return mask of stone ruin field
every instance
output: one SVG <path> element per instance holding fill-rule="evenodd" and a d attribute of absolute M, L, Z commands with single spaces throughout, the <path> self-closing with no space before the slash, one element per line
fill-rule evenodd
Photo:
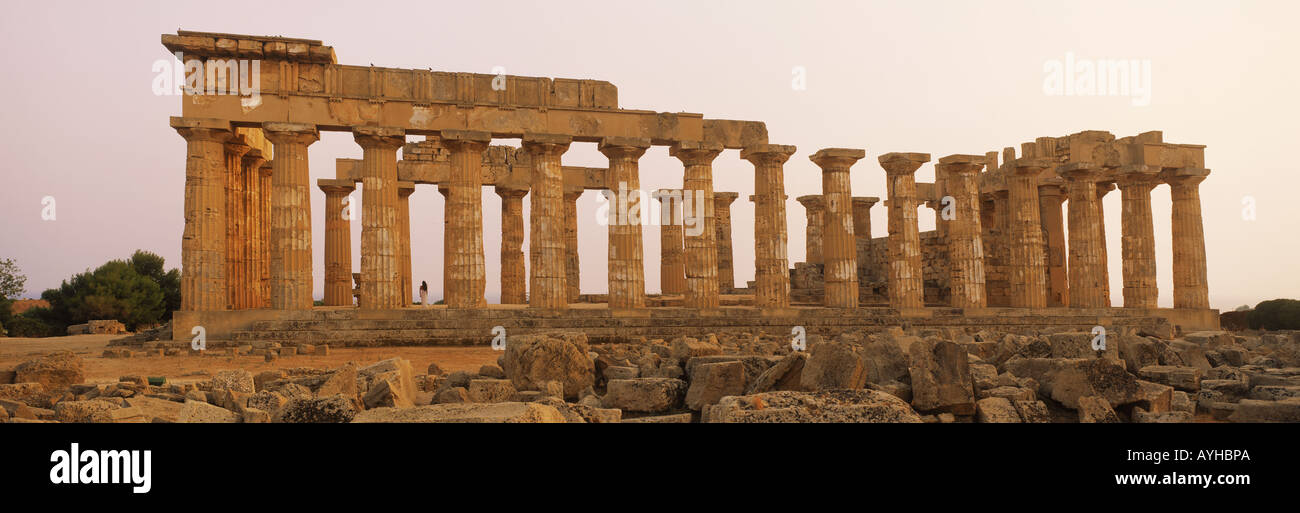
<path fill-rule="evenodd" d="M 51 339 L 7 339 L 0 343 L 0 421 L 16 423 L 201 422 L 205 423 L 428 422 L 682 423 L 701 422 L 898 422 L 903 423 L 1300 422 L 1300 332 L 1238 333 L 1221 331 L 1193 332 L 1167 341 L 1130 330 L 1109 336 L 1105 351 L 1092 350 L 1092 333 L 1068 331 L 1011 333 L 955 328 L 892 328 L 863 328 L 831 338 L 809 335 L 805 351 L 793 351 L 789 339 L 733 331 L 625 344 L 591 344 L 584 333 L 563 331 L 509 337 L 504 352 L 485 346 L 332 348 L 305 344 L 284 347 L 270 342 L 192 354 L 175 350 L 143 352 L 109 346 L 112 335 L 84 335 Z M 150 377 L 166 377 L 164 384 L 150 385 Z"/>

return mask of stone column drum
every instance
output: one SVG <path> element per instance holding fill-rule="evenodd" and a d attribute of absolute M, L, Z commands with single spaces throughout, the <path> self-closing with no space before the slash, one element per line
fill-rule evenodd
<path fill-rule="evenodd" d="M 266 161 L 261 149 L 253 148 L 243 157 L 243 199 L 242 203 L 244 226 L 243 232 L 244 246 L 243 286 L 239 298 L 238 308 L 266 308 L 261 292 L 261 276 L 262 262 L 265 256 L 262 233 L 263 218 L 262 213 L 262 203 L 265 196 L 262 191 L 261 167 Z"/>
<path fill-rule="evenodd" d="M 448 251 L 444 275 L 447 307 L 456 309 L 479 308 L 485 306 L 485 278 L 482 221 L 482 166 L 483 154 L 492 139 L 488 132 L 457 130 L 443 130 L 441 136 L 444 144 L 450 151 L 449 193 L 446 208 L 447 225 L 445 235 L 445 245 Z"/>
<path fill-rule="evenodd" d="M 260 184 L 259 188 L 260 194 L 259 205 L 261 219 L 260 223 L 259 242 L 261 248 L 258 263 L 258 271 L 260 279 L 259 300 L 260 308 L 269 308 L 271 303 L 270 286 L 270 260 L 272 212 L 272 177 L 274 165 L 272 161 L 265 161 L 258 170 Z"/>
<path fill-rule="evenodd" d="M 860 285 L 869 280 L 870 264 L 871 257 L 870 252 L 872 235 L 870 209 L 881 200 L 876 197 L 853 197 L 853 210 L 856 257 L 858 273 L 858 280 Z"/>
<path fill-rule="evenodd" d="M 1123 306 L 1127 308 L 1156 308 L 1158 296 L 1154 227 L 1150 193 L 1160 183 L 1157 177 L 1157 171 L 1144 165 L 1132 165 L 1118 169 L 1118 185 L 1121 191 L 1122 201 L 1121 229 L 1122 233 L 1121 246 L 1123 282 Z"/>
<path fill-rule="evenodd" d="M 532 133 L 524 135 L 523 147 L 531 156 L 530 239 L 530 253 L 531 273 L 529 277 L 529 305 L 535 308 L 567 308 L 570 292 L 567 286 L 566 256 L 567 252 L 563 171 L 560 160 L 571 144 L 570 136 Z M 524 277 L 520 271 L 519 279 Z"/>
<path fill-rule="evenodd" d="M 361 168 L 362 194 L 360 280 L 361 293 L 359 307 L 366 310 L 393 309 L 403 307 L 401 279 L 402 273 L 396 151 L 406 142 L 403 129 L 386 127 L 355 127 L 353 131 L 354 139 L 363 149 Z"/>
<path fill-rule="evenodd" d="M 1204 233 L 1198 185 L 1209 175 L 1209 169 L 1193 168 L 1178 168 L 1167 173 L 1165 180 L 1171 186 L 1174 296 L 1174 308 L 1209 309 L 1208 288 Z"/>
<path fill-rule="evenodd" d="M 225 143 L 234 135 L 228 122 L 212 119 L 172 117 L 169 124 L 187 141 L 185 172 L 184 201 L 184 228 L 182 241 L 181 290 L 181 311 L 223 311 L 227 304 L 226 251 Z"/>
<path fill-rule="evenodd" d="M 584 192 L 582 188 L 566 188 L 564 195 L 564 213 L 565 225 L 564 229 L 565 247 L 565 267 L 567 295 L 568 303 L 577 303 L 580 296 L 580 262 L 578 242 L 578 226 L 577 201 Z"/>
<path fill-rule="evenodd" d="M 705 310 L 715 310 L 720 306 L 716 230 L 716 221 L 714 209 L 712 162 L 722 151 L 722 145 L 717 143 L 681 141 L 670 148 L 670 154 L 680 160 L 684 166 L 683 193 L 685 218 L 694 218 L 696 224 L 687 223 L 688 227 L 684 229 L 684 240 L 686 263 L 687 290 L 684 303 L 687 307 Z"/>
<path fill-rule="evenodd" d="M 822 254 L 824 265 L 825 291 L 824 306 L 835 308 L 857 308 L 859 296 L 857 273 L 857 252 L 854 234 L 850 170 L 851 166 L 866 155 L 863 149 L 827 148 L 818 151 L 809 158 L 822 169 L 822 186 L 825 211 L 822 234 L 823 242 Z"/>
<path fill-rule="evenodd" d="M 954 201 L 952 215 L 947 224 L 950 267 L 951 306 L 955 308 L 983 308 L 987 306 L 981 219 L 979 208 L 979 193 L 978 178 L 980 170 L 984 167 L 984 157 L 977 155 L 950 155 L 940 159 L 936 165 L 936 171 L 941 169 L 946 178 L 946 192 Z"/>
<path fill-rule="evenodd" d="M 237 134 L 225 144 L 226 190 L 226 255 L 227 301 L 229 309 L 242 309 L 249 308 L 243 296 L 247 290 L 247 280 L 245 264 L 246 242 L 244 231 L 246 227 L 244 197 L 243 156 L 251 150 L 243 135 Z"/>
<path fill-rule="evenodd" d="M 355 184 L 350 180 L 336 180 L 320 179 L 317 186 L 325 193 L 324 302 L 325 306 L 351 306 L 353 302 L 351 241 L 351 207 L 346 200 L 355 190 Z"/>
<path fill-rule="evenodd" d="M 731 218 L 730 211 L 731 205 L 738 196 L 736 192 L 714 192 L 714 206 L 718 262 L 718 268 L 719 288 L 720 292 L 731 292 L 735 287 L 732 243 L 731 232 Z"/>
<path fill-rule="evenodd" d="M 823 248 L 824 240 L 823 232 L 825 221 L 825 205 L 822 195 L 806 195 L 795 198 L 797 202 L 804 206 L 806 215 L 805 246 L 806 251 L 805 262 L 811 264 L 824 264 Z"/>
<path fill-rule="evenodd" d="M 775 309 L 788 308 L 790 304 L 790 286 L 788 256 L 788 244 L 783 165 L 796 150 L 796 146 L 767 144 L 747 147 L 742 150 L 741 157 L 755 166 L 755 193 L 753 197 L 755 205 L 755 279 L 754 306 L 760 308 Z"/>
<path fill-rule="evenodd" d="M 410 208 L 409 210 L 409 198 L 415 191 L 415 184 L 411 182 L 398 182 L 398 211 L 400 254 L 400 266 L 401 270 L 400 281 L 402 292 L 402 306 L 413 306 L 414 298 L 413 271 L 412 266 Z"/>
<path fill-rule="evenodd" d="M 1111 306 L 1111 298 L 1109 284 L 1109 265 L 1108 252 L 1107 248 L 1108 244 L 1105 226 L 1105 217 L 1104 198 L 1108 193 L 1116 188 L 1115 184 L 1110 182 L 1099 182 L 1096 187 L 1097 191 L 1097 221 L 1099 233 L 1097 240 L 1100 248 L 1103 294 L 1105 301 L 1105 306 Z"/>
<path fill-rule="evenodd" d="M 923 307 L 923 282 L 917 211 L 918 202 L 914 173 L 921 165 L 930 160 L 930 155 L 923 153 L 887 153 L 877 159 L 886 172 L 888 181 L 889 271 L 888 289 L 891 307 L 899 309 Z"/>
<path fill-rule="evenodd" d="M 1063 307 L 1068 305 L 1068 279 L 1066 253 L 1066 246 L 1062 208 L 1065 199 L 1062 180 L 1061 183 L 1042 184 L 1038 185 L 1040 216 L 1046 248 L 1047 282 L 1047 307 Z"/>
<path fill-rule="evenodd" d="M 308 146 L 320 139 L 315 125 L 292 123 L 270 122 L 262 124 L 264 132 L 273 145 L 272 208 L 270 267 L 271 308 L 283 310 L 309 310 L 313 305 L 312 241 L 308 155 Z"/>
<path fill-rule="evenodd" d="M 1011 306 L 1021 308 L 1045 308 L 1047 303 L 1046 262 L 1037 185 L 1041 173 L 1056 164 L 1050 159 L 1024 157 L 1007 163 L 1011 173 L 1008 177 L 1010 211 L 1009 226 L 1009 278 Z"/>
<path fill-rule="evenodd" d="M 501 198 L 501 222 L 502 230 L 500 254 L 501 270 L 500 276 L 501 304 L 527 304 L 527 281 L 524 255 L 522 248 L 524 237 L 524 224 L 522 210 L 522 199 L 528 194 L 528 190 L 510 189 L 498 186 L 494 190 Z"/>
<path fill-rule="evenodd" d="M 641 215 L 645 206 L 639 204 L 639 159 L 650 146 L 650 140 L 637 138 L 606 138 L 598 145 L 598 150 L 608 158 L 607 185 L 612 193 L 607 221 L 608 237 L 608 306 L 612 309 L 640 308 L 645 306 L 645 293 Z"/>
<path fill-rule="evenodd" d="M 661 253 L 660 264 L 661 290 L 663 294 L 685 294 L 687 287 L 685 272 L 685 262 L 681 190 L 661 189 L 655 192 L 661 204 L 660 241 Z"/>
<path fill-rule="evenodd" d="M 1100 168 L 1090 163 L 1072 163 L 1061 167 L 1058 172 L 1066 180 L 1068 199 L 1068 222 L 1069 230 L 1068 253 L 1070 308 L 1098 308 L 1107 306 L 1104 294 L 1101 248 L 1098 239 L 1101 233 L 1098 224 L 1098 203 L 1096 191 L 1096 182 Z"/>

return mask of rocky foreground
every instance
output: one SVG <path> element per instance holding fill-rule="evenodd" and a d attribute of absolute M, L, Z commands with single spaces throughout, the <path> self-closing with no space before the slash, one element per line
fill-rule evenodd
<path fill-rule="evenodd" d="M 142 376 L 123 376 L 118 383 L 85 384 L 79 357 L 67 352 L 45 355 L 0 372 L 0 422 L 203 422 L 207 423 L 430 422 L 680 423 L 697 422 L 989 422 L 1300 422 L 1300 331 L 1241 336 L 1219 331 L 1191 333 L 1172 341 L 1131 333 L 1111 335 L 1103 351 L 1093 350 L 1093 334 L 1081 332 L 1031 333 L 966 332 L 958 329 L 889 329 L 847 332 L 831 340 L 809 335 L 806 351 L 793 351 L 787 340 L 741 333 L 650 341 L 640 344 L 589 345 L 584 333 L 568 332 L 510 337 L 497 365 L 485 365 L 476 373 L 444 373 L 434 363 L 421 375 L 405 359 L 393 358 L 363 367 L 351 363 L 335 369 L 300 368 L 254 373 L 239 369 L 216 371 L 209 380 L 153 386 Z"/>

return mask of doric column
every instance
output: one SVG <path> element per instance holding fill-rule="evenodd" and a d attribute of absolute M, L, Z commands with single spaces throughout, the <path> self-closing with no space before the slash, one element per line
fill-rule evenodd
<path fill-rule="evenodd" d="M 825 221 L 825 205 L 822 195 L 806 195 L 795 198 L 797 202 L 804 206 L 806 216 L 805 245 L 806 253 L 805 262 L 811 264 L 824 264 L 823 247 L 824 242 L 823 229 Z"/>
<path fill-rule="evenodd" d="M 1209 169 L 1193 168 L 1178 168 L 1167 173 L 1164 180 L 1171 186 L 1172 218 L 1174 297 L 1174 308 L 1209 309 L 1205 244 L 1199 193 L 1199 185 L 1209 174 Z"/>
<path fill-rule="evenodd" d="M 741 151 L 741 158 L 751 162 L 755 168 L 755 193 L 753 197 L 755 205 L 755 280 L 754 307 L 773 309 L 788 308 L 790 304 L 790 288 L 788 254 L 788 243 L 783 165 L 796 150 L 796 146 L 767 144 L 747 147 Z"/>
<path fill-rule="evenodd" d="M 1096 191 L 1096 183 L 1100 168 L 1090 163 L 1072 163 L 1061 167 L 1058 172 L 1066 181 L 1068 200 L 1068 215 L 1069 237 L 1068 242 L 1069 306 L 1075 308 L 1094 308 L 1105 307 L 1101 249 L 1098 239 L 1101 233 L 1098 223 L 1099 208 Z"/>
<path fill-rule="evenodd" d="M 242 286 L 236 308 L 265 308 L 261 293 L 261 263 L 264 258 L 263 240 L 261 236 L 263 220 L 262 213 L 262 187 L 261 168 L 266 161 L 261 149 L 254 148 L 245 154 L 242 162 L 243 200 L 242 205 L 244 226 L 243 231 L 244 253 L 244 263 L 242 271 Z"/>
<path fill-rule="evenodd" d="M 1153 217 L 1150 194 L 1154 187 L 1160 183 L 1155 170 L 1143 165 L 1133 165 L 1118 169 L 1118 185 L 1121 190 L 1122 202 L 1121 224 L 1122 236 L 1121 242 L 1124 308 L 1156 308 L 1158 295 Z"/>
<path fill-rule="evenodd" d="M 1064 199 L 1063 182 L 1038 185 L 1040 219 L 1046 248 L 1047 282 L 1047 307 L 1068 306 L 1068 280 L 1066 256 L 1066 247 L 1062 206 Z"/>
<path fill-rule="evenodd" d="M 485 306 L 485 279 L 482 222 L 482 167 L 483 153 L 491 142 L 491 134 L 479 131 L 453 130 L 443 130 L 442 142 L 450 151 L 449 193 L 446 208 L 447 227 L 445 235 L 445 243 L 449 252 L 445 267 L 444 278 L 446 290 L 446 304 L 448 308 L 479 308 Z"/>
<path fill-rule="evenodd" d="M 346 200 L 355 189 L 355 183 L 349 180 L 318 179 L 318 187 L 325 193 L 324 298 L 324 305 L 329 306 L 353 306 L 351 241 L 351 221 L 346 210 L 351 210 Z"/>
<path fill-rule="evenodd" d="M 1108 246 L 1105 225 L 1105 217 L 1104 198 L 1108 193 L 1116 188 L 1114 182 L 1098 182 L 1096 187 L 1097 195 L 1097 213 L 1099 235 L 1097 240 L 1100 248 L 1103 294 L 1105 301 L 1105 306 L 1111 306 L 1111 299 L 1109 285 L 1109 263 L 1107 247 Z"/>
<path fill-rule="evenodd" d="M 400 256 L 400 266 L 401 270 L 400 281 L 402 293 L 402 306 L 413 306 L 413 277 L 410 230 L 410 219 L 409 198 L 415 191 L 415 184 L 411 182 L 398 182 L 398 213 Z"/>
<path fill-rule="evenodd" d="M 685 294 L 687 287 L 685 272 L 682 190 L 660 189 L 655 194 L 661 204 L 660 240 L 661 253 L 660 266 L 661 290 L 663 294 Z"/>
<path fill-rule="evenodd" d="M 870 209 L 881 200 L 877 197 L 853 197 L 853 220 L 859 285 L 870 278 L 865 274 L 869 272 L 871 240 L 871 222 Z"/>
<path fill-rule="evenodd" d="M 888 288 L 891 308 L 923 308 L 923 282 L 917 211 L 918 203 L 914 173 L 924 163 L 930 161 L 930 155 L 922 153 L 888 153 L 879 157 L 878 161 L 887 173 L 888 187 L 888 227 L 889 277 Z"/>
<path fill-rule="evenodd" d="M 645 292 L 641 217 L 645 206 L 640 204 L 639 159 L 650 146 L 650 139 L 617 137 L 603 139 L 597 147 L 609 160 L 607 175 L 607 186 L 612 193 L 607 221 L 608 237 L 608 306 L 612 309 L 640 308 L 645 306 Z"/>
<path fill-rule="evenodd" d="M 564 185 L 561 159 L 571 143 L 571 136 L 561 135 L 528 133 L 523 140 L 523 148 L 531 155 L 530 248 L 529 305 L 535 308 L 567 308 L 569 292 L 567 285 L 566 256 Z M 525 278 L 520 271 L 519 278 Z"/>
<path fill-rule="evenodd" d="M 731 205 L 738 196 L 736 192 L 714 192 L 714 206 L 718 263 L 719 292 L 729 292 L 735 288 L 734 281 L 734 270 L 731 231 L 731 218 L 730 211 Z"/>
<path fill-rule="evenodd" d="M 829 148 L 819 150 L 809 158 L 822 169 L 822 185 L 825 208 L 822 234 L 825 289 L 824 306 L 838 308 L 857 308 L 859 295 L 857 272 L 857 253 L 854 233 L 850 170 L 851 166 L 866 155 L 863 149 Z"/>
<path fill-rule="evenodd" d="M 578 219 L 576 203 L 585 190 L 580 187 L 570 188 L 566 187 L 564 194 L 564 214 L 565 266 L 567 297 L 567 303 L 577 303 L 580 296 L 580 260 L 578 248 Z"/>
<path fill-rule="evenodd" d="M 403 306 L 401 279 L 402 275 L 398 187 L 397 182 L 397 151 L 405 142 L 404 129 L 389 127 L 355 127 L 353 131 L 354 139 L 364 149 L 361 170 L 362 196 L 362 221 L 360 271 L 361 275 L 359 307 L 370 310 L 399 308 Z"/>
<path fill-rule="evenodd" d="M 274 165 L 272 161 L 265 161 L 258 169 L 260 195 L 259 199 L 260 219 L 258 236 L 260 247 L 260 253 L 258 261 L 258 275 L 260 284 L 259 293 L 259 308 L 269 308 L 271 304 L 270 267 L 271 258 L 272 204 L 272 177 Z"/>
<path fill-rule="evenodd" d="M 438 192 L 444 197 L 444 208 L 443 225 L 444 242 L 443 246 L 444 252 L 443 259 L 444 267 L 442 299 L 445 305 L 448 296 L 449 284 L 449 277 L 448 273 L 451 268 L 452 258 L 451 247 L 445 243 L 450 240 L 450 219 L 448 215 L 450 204 L 450 192 L 451 188 L 449 184 L 443 183 L 438 185 Z"/>
<path fill-rule="evenodd" d="M 983 308 L 987 306 L 981 221 L 980 216 L 978 175 L 984 164 L 984 157 L 977 155 L 950 155 L 940 159 L 936 165 L 936 172 L 944 173 L 946 193 L 954 200 L 952 215 L 947 222 L 951 297 L 951 306 L 958 308 Z"/>
<path fill-rule="evenodd" d="M 523 304 L 527 302 L 525 259 L 522 247 L 524 236 L 524 224 L 522 210 L 522 199 L 530 192 L 525 189 L 510 189 L 497 186 L 494 191 L 501 197 L 501 226 L 502 231 L 500 253 L 501 271 L 500 276 L 501 304 Z M 548 219 L 544 222 L 554 223 L 556 219 Z"/>
<path fill-rule="evenodd" d="M 670 148 L 670 154 L 683 162 L 685 170 L 683 182 L 684 216 L 688 221 L 684 230 L 684 242 L 686 262 L 686 274 L 688 286 L 685 298 L 685 306 L 705 310 L 717 309 L 720 303 L 718 283 L 718 263 L 713 191 L 712 161 L 722 152 L 722 144 L 682 140 Z"/>
<path fill-rule="evenodd" d="M 1008 179 L 1010 210 L 1009 241 L 1010 245 L 1009 262 L 1010 301 L 1012 307 L 1025 308 L 1046 308 L 1047 302 L 1045 247 L 1042 238 L 1042 227 L 1037 187 L 1039 178 L 1044 170 L 1055 165 L 1050 158 L 1038 158 L 1024 157 L 1007 163 L 1010 172 Z"/>
<path fill-rule="evenodd" d="M 246 289 L 245 262 L 245 207 L 243 171 L 243 157 L 251 148 L 241 134 L 237 134 L 224 145 L 225 155 L 226 183 L 226 245 L 227 304 L 229 309 L 245 309 L 248 305 L 240 299 Z"/>
<path fill-rule="evenodd" d="M 226 174 L 224 145 L 233 135 L 229 122 L 211 119 L 172 117 L 169 124 L 187 141 L 184 195 L 184 228 L 182 242 L 181 289 L 181 311 L 215 311 L 227 309 L 226 247 Z"/>
<path fill-rule="evenodd" d="M 309 124 L 269 122 L 263 124 L 264 134 L 273 143 L 272 210 L 270 265 L 271 308 L 285 310 L 308 310 L 313 306 L 312 240 L 309 181 L 308 146 L 320 139 L 317 128 Z"/>

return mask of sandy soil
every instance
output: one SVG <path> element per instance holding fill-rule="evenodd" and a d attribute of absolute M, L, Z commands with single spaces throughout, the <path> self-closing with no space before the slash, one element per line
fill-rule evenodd
<path fill-rule="evenodd" d="M 350 348 L 331 348 L 329 356 L 304 355 L 280 358 L 267 364 L 261 356 L 230 357 L 226 356 L 188 356 L 121 358 L 102 358 L 101 354 L 111 340 L 123 335 L 77 335 L 72 336 L 41 338 L 0 338 L 0 369 L 10 369 L 35 355 L 64 350 L 72 351 L 82 357 L 87 382 L 116 382 L 119 377 L 128 375 L 165 376 L 170 381 L 186 381 L 205 378 L 197 373 L 204 371 L 212 373 L 218 370 L 240 368 L 256 373 L 266 370 L 300 367 L 323 368 L 339 367 L 350 361 L 362 366 L 393 357 L 401 357 L 410 360 L 416 372 L 422 374 L 430 363 L 436 362 L 446 372 L 461 370 L 476 372 L 483 364 L 495 364 L 500 353 L 487 347 L 414 347 Z"/>

